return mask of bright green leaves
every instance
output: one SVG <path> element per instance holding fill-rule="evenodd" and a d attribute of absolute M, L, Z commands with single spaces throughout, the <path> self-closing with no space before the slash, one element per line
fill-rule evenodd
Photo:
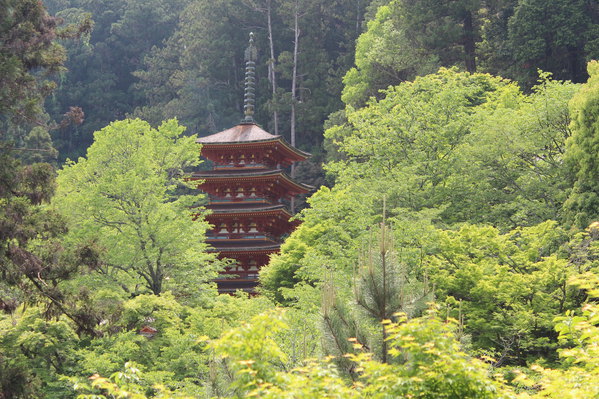
<path fill-rule="evenodd" d="M 73 241 L 98 246 L 104 255 L 98 267 L 105 276 L 117 280 L 126 291 L 136 290 L 141 284 L 157 295 L 167 286 L 181 296 L 187 297 L 197 290 L 199 284 L 208 280 L 214 275 L 214 267 L 211 262 L 212 257 L 206 254 L 203 241 L 207 223 L 200 217 L 193 223 L 191 206 L 196 206 L 201 198 L 197 195 L 180 195 L 176 190 L 185 186 L 183 178 L 186 168 L 197 165 L 199 153 L 194 136 L 182 136 L 183 130 L 175 120 L 165 122 L 156 130 L 142 120 L 127 120 L 113 123 L 95 134 L 95 141 L 88 151 L 87 158 L 80 158 L 77 163 L 71 163 L 58 173 L 59 188 L 53 204 L 70 219 Z"/>
<path fill-rule="evenodd" d="M 385 98 L 378 101 L 371 100 L 366 107 L 357 110 L 349 107 L 346 111 L 348 121 L 347 126 L 350 130 L 335 128 L 328 130 L 325 135 L 327 139 L 333 141 L 348 158 L 363 167 L 368 166 L 361 177 L 372 176 L 387 176 L 401 183 L 407 178 L 412 179 L 407 184 L 426 186 L 439 182 L 453 157 L 453 151 L 467 133 L 467 116 L 473 113 L 476 106 L 486 102 L 488 94 L 508 84 L 499 79 L 486 75 L 473 75 L 443 69 L 437 74 L 417 78 L 414 82 L 406 82 L 385 91 Z M 329 170 L 337 170 L 336 164 L 328 165 Z"/>
<path fill-rule="evenodd" d="M 451 188 L 451 205 L 444 213 L 451 221 L 466 220 L 473 222 L 490 223 L 503 228 L 539 223 L 548 219 L 557 219 L 569 185 L 566 170 L 563 165 L 566 138 L 570 137 L 568 101 L 578 89 L 577 85 L 549 80 L 548 74 L 542 74 L 539 84 L 530 95 L 525 96 L 513 87 L 494 93 L 493 99 L 477 109 L 470 126 L 470 133 L 456 152 L 458 158 L 453 173 L 448 182 Z"/>
<path fill-rule="evenodd" d="M 437 290 L 438 300 L 443 301 L 448 297 L 462 301 L 458 310 L 454 304 L 448 311 L 453 317 L 464 319 L 465 333 L 471 336 L 473 347 L 478 350 L 495 351 L 500 363 L 521 361 L 528 358 L 552 357 L 558 343 L 553 339 L 554 317 L 579 305 L 580 297 L 578 291 L 567 286 L 568 277 L 578 273 L 576 268 L 566 260 L 557 256 L 558 249 L 566 242 L 568 238 L 555 222 L 546 222 L 537 226 L 518 229 L 503 235 L 493 228 L 467 225 L 455 232 L 448 231 L 441 234 L 439 253 L 427 259 L 429 274 Z"/>
<path fill-rule="evenodd" d="M 367 185 L 371 191 L 384 190 L 392 205 L 418 211 L 424 208 L 438 208 L 442 220 L 449 223 L 464 221 L 491 223 L 504 229 L 522 225 L 532 225 L 548 219 L 557 219 L 569 184 L 563 164 L 565 141 L 570 135 L 567 103 L 579 87 L 568 83 L 551 81 L 544 73 L 531 95 L 523 95 L 515 85 L 489 75 L 460 73 L 454 70 L 441 69 L 437 74 L 424 76 L 388 89 L 381 100 L 371 99 L 365 107 L 358 109 L 348 106 L 345 112 L 348 121 L 326 130 L 325 136 L 339 154 L 339 160 L 326 164 L 326 169 L 340 187 Z"/>
<path fill-rule="evenodd" d="M 573 134 L 569 141 L 566 156 L 575 176 L 575 182 L 574 187 L 564 207 L 566 219 L 576 227 L 585 228 L 599 217 L 597 210 L 599 206 L 599 163 L 596 156 L 599 152 L 599 61 L 591 61 L 588 66 L 590 76 L 589 80 L 572 100 L 570 106 L 572 117 L 572 126 Z"/>
<path fill-rule="evenodd" d="M 231 331 L 212 344 L 217 354 L 228 360 L 237 377 L 235 384 L 237 397 L 254 396 L 268 398 L 347 398 L 367 397 L 372 398 L 406 397 L 429 398 L 508 398 L 511 391 L 500 383 L 489 376 L 489 366 L 477 359 L 472 358 L 462 352 L 453 332 L 455 326 L 441 321 L 434 316 L 411 320 L 400 317 L 397 323 L 384 321 L 389 334 L 389 342 L 393 359 L 388 365 L 375 360 L 358 344 L 354 344 L 359 354 L 348 356 L 356 375 L 353 385 L 341 378 L 330 362 L 331 358 L 319 360 L 309 360 L 305 364 L 290 371 L 277 370 L 277 363 L 284 361 L 281 350 L 271 337 L 286 326 L 279 313 L 271 313 L 252 319 L 251 323 Z"/>
<path fill-rule="evenodd" d="M 511 391 L 490 376 L 490 366 L 478 359 L 472 358 L 462 351 L 454 333 L 456 327 L 451 323 L 445 323 L 433 316 L 424 317 L 407 321 L 405 316 L 396 323 L 388 323 L 389 343 L 394 359 L 390 364 L 381 364 L 370 359 L 367 354 L 358 355 L 353 357 L 362 371 L 360 382 L 362 386 L 362 397 L 382 398 L 399 397 L 430 398 L 511 398 Z"/>
<path fill-rule="evenodd" d="M 225 332 L 219 340 L 214 341 L 211 345 L 218 355 L 227 359 L 236 377 L 233 386 L 239 397 L 263 384 L 273 383 L 276 371 L 276 365 L 284 364 L 286 360 L 286 355 L 276 343 L 272 336 L 288 328 L 287 324 L 283 320 L 283 313 L 275 311 L 256 316 L 249 322 Z"/>

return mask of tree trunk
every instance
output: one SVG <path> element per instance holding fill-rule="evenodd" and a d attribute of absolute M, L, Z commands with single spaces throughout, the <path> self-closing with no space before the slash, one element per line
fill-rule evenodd
<path fill-rule="evenodd" d="M 297 85 L 297 72 L 298 60 L 299 38 L 300 34 L 299 25 L 299 5 L 298 0 L 295 1 L 294 24 L 294 39 L 293 64 L 291 94 L 291 103 L 290 126 L 290 138 L 291 146 L 296 147 L 296 107 Z M 291 212 L 293 214 L 295 210 L 295 200 L 293 197 L 290 204 Z M 295 165 L 291 164 L 291 177 L 295 178 Z"/>
<path fill-rule="evenodd" d="M 300 34 L 299 25 L 299 4 L 297 0 L 295 2 L 294 25 L 294 39 L 293 62 L 291 94 L 291 113 L 290 137 L 291 145 L 295 147 L 296 139 L 296 107 L 297 85 L 297 71 L 298 61 L 299 39 Z M 292 166 L 292 177 L 295 169 Z"/>
<path fill-rule="evenodd" d="M 272 1 L 268 0 L 266 14 L 267 12 L 267 23 L 268 35 L 270 51 L 269 74 L 269 79 L 271 83 L 272 92 L 273 110 L 273 124 L 274 134 L 278 136 L 278 114 L 275 103 L 276 101 L 276 93 L 277 89 L 275 68 L 275 64 L 274 41 L 272 30 Z"/>
<path fill-rule="evenodd" d="M 463 22 L 464 36 L 463 44 L 465 57 L 465 66 L 467 71 L 471 73 L 476 73 L 476 65 L 475 42 L 475 35 L 473 23 L 473 17 L 471 11 L 466 11 L 465 13 Z"/>

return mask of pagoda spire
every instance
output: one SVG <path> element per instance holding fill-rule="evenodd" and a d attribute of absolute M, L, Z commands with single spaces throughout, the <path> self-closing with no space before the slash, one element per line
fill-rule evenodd
<path fill-rule="evenodd" d="M 245 51 L 245 64 L 246 62 L 245 74 L 244 109 L 244 118 L 241 123 L 244 124 L 254 124 L 255 122 L 253 117 L 254 113 L 255 99 L 255 63 L 257 59 L 257 50 L 254 44 L 254 36 L 253 32 L 250 32 L 249 37 L 249 45 Z"/>

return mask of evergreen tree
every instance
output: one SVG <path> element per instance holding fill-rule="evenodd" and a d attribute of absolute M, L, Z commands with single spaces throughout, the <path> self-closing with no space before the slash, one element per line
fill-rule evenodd
<path fill-rule="evenodd" d="M 387 363 L 389 358 L 387 326 L 399 311 L 412 316 L 418 311 L 424 309 L 426 301 L 432 299 L 427 282 L 417 278 L 415 273 L 409 273 L 406 266 L 401 260 L 393 243 L 393 233 L 383 218 L 376 244 L 369 242 L 359 261 L 352 284 L 353 294 L 350 303 L 353 305 L 350 310 L 336 299 L 330 286 L 324 286 L 323 313 L 323 322 L 328 349 L 339 356 L 353 351 L 351 341 L 355 341 L 366 346 L 381 359 L 382 363 Z M 369 323 L 364 323 L 361 316 L 365 316 Z M 346 362 L 341 358 L 340 363 Z"/>

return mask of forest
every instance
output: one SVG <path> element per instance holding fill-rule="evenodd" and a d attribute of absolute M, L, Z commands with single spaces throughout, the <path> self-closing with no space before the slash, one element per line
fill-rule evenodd
<path fill-rule="evenodd" d="M 589 0 L 0 0 L 0 399 L 219 398 L 599 398 L 599 2 Z M 298 202 L 300 224 L 260 271 L 258 295 L 219 295 L 213 280 L 227 264 L 206 245 L 206 197 L 187 177 L 205 166 L 196 139 L 236 125 L 243 116 L 245 48 L 253 31 L 257 49 L 255 118 L 263 128 L 313 155 L 294 170 L 296 179 L 316 189 Z"/>

